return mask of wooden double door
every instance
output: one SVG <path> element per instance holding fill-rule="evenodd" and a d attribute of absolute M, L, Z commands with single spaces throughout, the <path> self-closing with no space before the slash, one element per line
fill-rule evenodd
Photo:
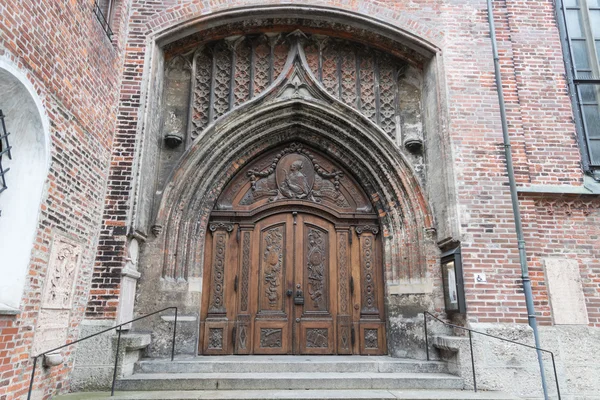
<path fill-rule="evenodd" d="M 205 264 L 199 350 L 204 354 L 386 354 L 386 340 L 383 310 L 383 283 L 381 259 L 381 245 L 376 224 L 352 224 L 347 221 L 337 223 L 310 213 L 289 211 L 271 215 L 252 223 L 212 223 L 206 240 Z"/>

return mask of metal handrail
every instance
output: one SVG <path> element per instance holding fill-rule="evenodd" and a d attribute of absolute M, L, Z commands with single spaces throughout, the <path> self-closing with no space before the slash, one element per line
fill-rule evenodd
<path fill-rule="evenodd" d="M 92 335 L 85 337 L 39 354 L 33 357 L 33 367 L 31 375 L 27 399 L 30 400 L 34 382 L 37 360 L 41 357 L 45 355 L 70 346 L 91 338 L 110 331 L 116 328 L 118 333 L 117 346 L 115 353 L 115 363 L 113 373 L 111 392 L 111 398 L 114 394 L 116 379 L 116 373 L 118 364 L 120 344 L 121 334 L 122 330 L 121 327 L 142 319 L 149 317 L 167 310 L 174 309 L 175 313 L 171 354 L 171 361 L 174 360 L 176 328 L 178 313 L 178 307 L 168 307 L 123 323 L 96 333 Z"/>
<path fill-rule="evenodd" d="M 553 368 L 557 391 L 558 399 L 561 400 L 560 390 L 556 368 L 554 353 L 551 351 L 540 348 L 497 336 L 449 323 L 444 321 L 427 311 L 424 311 L 424 329 L 427 360 L 430 361 L 428 336 L 427 321 L 427 315 L 428 315 L 447 326 L 468 331 L 471 356 L 472 371 L 473 375 L 474 391 L 477 392 L 477 388 L 474 357 L 473 352 L 472 333 L 476 333 L 485 336 L 497 339 L 529 348 L 548 353 L 551 355 Z"/>

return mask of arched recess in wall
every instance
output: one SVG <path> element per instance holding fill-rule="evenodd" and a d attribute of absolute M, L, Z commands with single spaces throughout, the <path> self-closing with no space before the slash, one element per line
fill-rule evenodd
<path fill-rule="evenodd" d="M 0 107 L 5 115 L 6 128 L 10 134 L 9 138 L 12 149 L 12 160 L 5 156 L 2 161 L 3 166 L 10 169 L 6 175 L 8 189 L 0 194 L 0 252 L 2 259 L 0 263 L 0 306 L 5 305 L 12 308 L 19 308 L 36 233 L 40 204 L 49 164 L 48 140 L 49 124 L 41 102 L 30 82 L 11 62 L 0 59 Z"/>
<path fill-rule="evenodd" d="M 163 277 L 176 280 L 202 276 L 204 236 L 207 230 L 208 219 L 218 196 L 237 171 L 264 151 L 287 142 L 305 143 L 314 146 L 353 174 L 355 179 L 369 196 L 379 216 L 384 236 L 384 264 L 386 280 L 392 282 L 399 280 L 421 282 L 427 279 L 427 253 L 432 243 L 424 233 L 433 227 L 433 219 L 425 194 L 411 165 L 397 149 L 386 131 L 330 94 L 312 73 L 301 45 L 296 41 L 293 45 L 282 73 L 266 92 L 219 119 L 200 134 L 183 156 L 168 179 L 159 207 L 154 230 L 159 236 L 163 255 Z"/>

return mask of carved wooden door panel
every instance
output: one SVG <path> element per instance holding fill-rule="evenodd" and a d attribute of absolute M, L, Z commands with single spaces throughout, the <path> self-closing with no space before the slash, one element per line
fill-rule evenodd
<path fill-rule="evenodd" d="M 295 226 L 295 276 L 294 301 L 296 306 L 294 311 L 295 319 L 294 352 L 302 354 L 335 354 L 335 322 L 337 307 L 337 261 L 335 251 L 335 230 L 332 224 L 320 218 L 310 215 L 300 214 L 296 216 Z"/>
<path fill-rule="evenodd" d="M 386 343 L 383 292 L 382 236 L 379 230 L 378 218 L 367 195 L 352 175 L 322 153 L 301 143 L 288 143 L 270 150 L 244 166 L 232 179 L 220 195 L 212 212 L 209 233 L 206 237 L 200 331 L 200 351 L 205 354 L 386 354 Z"/>
<path fill-rule="evenodd" d="M 293 302 L 287 291 L 292 284 L 294 268 L 294 229 L 292 213 L 286 213 L 269 217 L 256 224 L 253 234 L 253 248 L 255 252 L 252 256 L 251 269 L 253 275 L 258 278 L 256 283 L 252 285 L 251 293 L 254 331 L 253 354 L 292 354 L 292 322 Z"/>

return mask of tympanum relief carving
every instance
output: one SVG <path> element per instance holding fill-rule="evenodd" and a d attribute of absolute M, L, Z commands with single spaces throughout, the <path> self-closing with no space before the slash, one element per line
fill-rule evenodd
<path fill-rule="evenodd" d="M 330 206 L 341 212 L 371 212 L 372 208 L 368 200 L 351 177 L 339 167 L 316 152 L 301 143 L 289 143 L 284 147 L 274 151 L 247 166 L 242 173 L 238 174 L 218 200 L 216 208 L 222 210 L 237 208 L 251 210 L 263 205 L 283 201 L 303 201 Z"/>

